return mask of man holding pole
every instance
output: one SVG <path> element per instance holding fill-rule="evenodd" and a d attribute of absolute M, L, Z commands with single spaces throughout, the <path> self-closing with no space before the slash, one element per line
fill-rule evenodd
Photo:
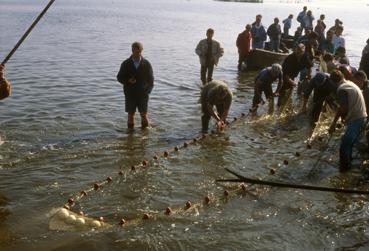
<path fill-rule="evenodd" d="M 0 100 L 7 98 L 10 94 L 10 84 L 8 80 L 6 78 L 5 80 L 4 74 L 5 66 L 0 64 Z"/>

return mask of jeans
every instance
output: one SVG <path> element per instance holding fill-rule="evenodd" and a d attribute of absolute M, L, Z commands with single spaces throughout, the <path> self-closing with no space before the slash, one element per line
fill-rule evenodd
<path fill-rule="evenodd" d="M 363 131 L 364 127 L 366 123 L 366 118 L 360 118 L 349 122 L 347 125 L 346 130 L 344 134 L 341 139 L 340 152 L 340 171 L 346 171 L 351 168 L 352 149 L 354 144 L 359 137 L 359 136 Z"/>
<path fill-rule="evenodd" d="M 270 41 L 272 49 L 272 51 L 278 52 L 280 47 L 280 40 L 278 39 L 276 40 L 272 40 Z"/>

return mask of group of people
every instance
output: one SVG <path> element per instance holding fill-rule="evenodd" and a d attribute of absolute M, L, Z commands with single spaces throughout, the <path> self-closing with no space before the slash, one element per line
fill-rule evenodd
<path fill-rule="evenodd" d="M 329 105 L 338 111 L 329 129 L 329 133 L 333 132 L 339 117 L 346 125 L 346 130 L 342 138 L 340 149 L 340 170 L 345 171 L 351 168 L 351 156 L 353 145 L 365 130 L 367 111 L 369 112 L 369 84 L 367 79 L 369 63 L 369 38 L 363 52 L 359 70 L 350 65 L 350 61 L 346 54 L 346 47 L 345 40 L 342 36 L 343 28 L 341 20 L 336 19 L 334 24 L 326 33 L 325 15 L 321 14 L 314 29 L 314 17 L 311 10 L 305 8 L 298 14 L 297 20 L 300 24 L 294 36 L 295 43 L 292 53 L 287 56 L 282 65 L 274 64 L 261 70 L 257 75 L 254 82 L 254 96 L 250 112 L 255 113 L 259 105 L 264 103 L 262 93 L 269 102 L 269 113 L 274 111 L 274 97 L 278 97 L 277 107 L 282 108 L 290 98 L 294 88 L 297 87 L 297 94 L 302 100 L 301 113 L 306 113 L 309 96 L 314 92 L 311 110 L 311 125 L 314 129 L 324 106 Z M 196 54 L 200 57 L 201 69 L 201 79 L 204 86 L 201 96 L 202 110 L 203 114 L 202 118 L 203 132 L 207 131 L 210 117 L 216 118 L 218 129 L 223 127 L 231 103 L 232 95 L 230 90 L 226 88 L 226 84 L 219 81 L 212 81 L 212 75 L 214 67 L 224 52 L 219 42 L 212 39 L 215 30 L 209 29 L 207 33 L 207 38 L 200 41 L 196 49 Z M 251 50 L 257 48 L 263 49 L 268 35 L 272 51 L 279 51 L 282 36 L 288 37 L 294 15 L 290 14 L 287 19 L 283 20 L 283 34 L 279 22 L 279 18 L 275 18 L 273 24 L 266 29 L 261 22 L 263 16 L 257 15 L 254 23 L 246 25 L 244 31 L 238 35 L 236 42 L 239 54 L 238 69 L 241 70 L 242 66 Z M 320 61 L 320 70 L 312 79 L 312 69 L 315 61 Z M 277 81 L 277 89 L 273 92 L 272 84 Z M 212 111 L 215 105 L 218 113 Z M 369 143 L 369 133 L 367 133 L 368 145 Z M 295 80 L 300 75 L 299 81 Z"/>
<path fill-rule="evenodd" d="M 314 93 L 312 105 L 311 124 L 314 127 L 324 106 L 329 105 L 336 108 L 337 113 L 328 132 L 333 133 L 339 117 L 347 125 L 340 147 L 340 171 L 350 170 L 352 148 L 354 143 L 365 128 L 369 106 L 369 83 L 367 77 L 369 73 L 369 38 L 363 51 L 359 71 L 351 66 L 345 50 L 345 41 L 341 36 L 343 31 L 342 22 L 337 19 L 335 25 L 323 36 L 326 25 L 324 23 L 324 15 L 321 15 L 316 28 L 312 31 L 314 16 L 305 6 L 297 19 L 300 24 L 299 30 L 305 30 L 305 35 L 299 37 L 292 53 L 287 56 L 282 65 L 274 64 L 261 70 L 254 79 L 254 95 L 250 112 L 255 113 L 259 105 L 264 102 L 262 96 L 263 92 L 270 105 L 270 112 L 274 111 L 274 97 L 278 97 L 277 107 L 283 107 L 290 97 L 294 87 L 298 87 L 297 92 L 303 101 L 301 112 L 306 113 L 309 96 Z M 203 134 L 208 131 L 210 118 L 217 120 L 216 127 L 221 130 L 225 125 L 232 101 L 232 92 L 225 82 L 212 79 L 213 69 L 225 52 L 220 43 L 213 39 L 214 30 L 210 28 L 206 32 L 206 38 L 200 41 L 195 50 L 200 59 L 202 88 L 201 92 L 202 128 Z M 149 127 L 148 110 L 149 97 L 154 85 L 154 76 L 152 67 L 149 61 L 142 56 L 143 46 L 140 42 L 135 42 L 131 45 L 132 53 L 129 58 L 123 61 L 116 79 L 122 84 L 125 97 L 125 110 L 128 114 L 127 127 L 133 130 L 135 121 L 134 117 L 137 109 L 141 116 L 141 128 Z M 274 22 L 266 31 L 261 22 L 262 15 L 256 15 L 256 21 L 251 25 L 246 25 L 245 30 L 238 35 L 236 43 L 239 53 L 238 70 L 252 48 L 262 48 L 268 34 L 270 36 L 272 47 L 278 49 L 281 32 L 278 18 L 274 18 Z M 0 64 L 0 100 L 10 96 L 10 83 L 5 79 L 4 74 L 5 67 Z M 320 59 L 320 71 L 312 78 L 313 61 L 317 59 L 318 54 Z M 288 31 L 291 26 L 293 15 L 291 14 L 284 22 L 284 34 L 288 36 Z M 272 84 L 277 81 L 277 89 L 273 92 Z M 295 80 L 300 74 L 300 81 Z M 369 132 L 367 138 L 369 143 Z"/>

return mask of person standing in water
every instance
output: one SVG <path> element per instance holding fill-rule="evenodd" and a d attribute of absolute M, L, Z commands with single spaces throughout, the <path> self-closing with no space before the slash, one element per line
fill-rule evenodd
<path fill-rule="evenodd" d="M 352 149 L 354 144 L 363 130 L 367 119 L 367 115 L 364 98 L 362 92 L 358 86 L 352 82 L 345 79 L 342 73 L 338 72 L 336 73 L 340 75 L 341 82 L 340 80 L 339 85 L 337 92 L 338 99 L 339 103 L 339 108 L 333 121 L 329 129 L 330 134 L 335 131 L 336 124 L 339 118 L 343 120 L 346 126 L 346 130 L 344 134 L 341 139 L 341 143 L 339 152 L 340 160 L 340 164 L 339 168 L 340 172 L 344 172 L 351 169 Z"/>
<path fill-rule="evenodd" d="M 219 42 L 213 39 L 214 31 L 213 29 L 209 28 L 206 33 L 206 38 L 201 40 L 198 44 L 195 50 L 196 54 L 199 56 L 201 67 L 201 79 L 203 86 L 208 82 L 212 81 L 214 65 L 216 66 L 219 62 L 219 58 L 223 56 L 224 50 Z"/>
<path fill-rule="evenodd" d="M 134 42 L 131 47 L 132 51 L 132 55 L 122 63 L 116 79 L 122 84 L 125 97 L 125 110 L 128 114 L 128 118 L 127 125 L 129 129 L 134 129 L 134 117 L 137 108 L 141 116 L 141 125 L 143 129 L 149 126 L 148 113 L 148 106 L 149 96 L 153 88 L 154 80 L 153 70 L 149 61 L 142 56 L 143 46 L 140 42 Z"/>

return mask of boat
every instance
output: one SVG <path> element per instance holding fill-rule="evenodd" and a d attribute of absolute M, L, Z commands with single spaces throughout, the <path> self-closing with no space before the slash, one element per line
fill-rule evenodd
<path fill-rule="evenodd" d="M 289 54 L 290 53 L 280 53 L 266 50 L 262 49 L 255 49 L 251 50 L 249 55 L 247 59 L 247 69 L 250 70 L 255 70 L 264 68 L 270 66 L 275 63 L 277 63 L 282 64 L 284 60 Z"/>

